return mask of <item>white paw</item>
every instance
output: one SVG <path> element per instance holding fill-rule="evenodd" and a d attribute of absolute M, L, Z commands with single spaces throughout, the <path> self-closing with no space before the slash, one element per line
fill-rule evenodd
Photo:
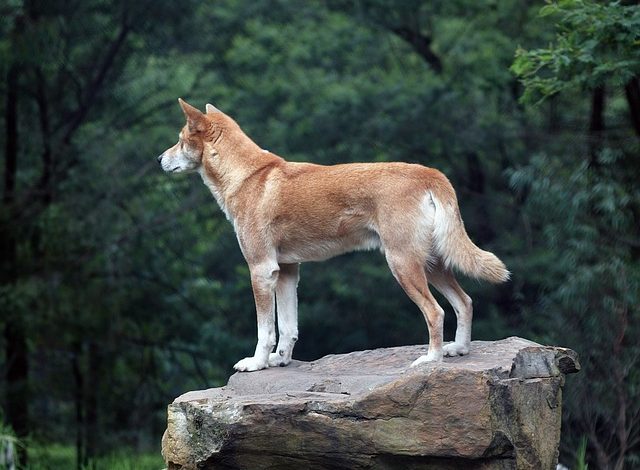
<path fill-rule="evenodd" d="M 276 367 L 280 366 L 282 367 L 288 365 L 291 361 L 291 359 L 288 359 L 277 352 L 275 353 L 270 353 L 269 357 L 268 362 L 269 367 Z"/>
<path fill-rule="evenodd" d="M 452 342 L 444 346 L 443 349 L 444 356 L 449 357 L 461 356 L 469 354 L 469 347 L 461 343 Z"/>
<path fill-rule="evenodd" d="M 268 367 L 268 363 L 259 360 L 255 357 L 248 357 L 239 361 L 234 365 L 234 369 L 238 371 L 254 371 L 264 369 Z"/>
<path fill-rule="evenodd" d="M 426 355 L 420 356 L 419 358 L 414 361 L 411 365 L 411 367 L 415 367 L 421 364 L 426 363 L 442 362 L 443 359 L 442 352 L 438 353 L 430 352 Z"/>

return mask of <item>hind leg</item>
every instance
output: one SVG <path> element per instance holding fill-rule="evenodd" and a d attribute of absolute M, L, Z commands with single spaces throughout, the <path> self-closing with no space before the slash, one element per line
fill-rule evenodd
<path fill-rule="evenodd" d="M 471 299 L 461 288 L 451 271 L 440 267 L 429 274 L 429 281 L 447 300 L 452 306 L 456 314 L 457 322 L 455 341 L 443 347 L 444 356 L 455 356 L 468 354 L 471 340 L 471 328 L 473 312 Z"/>
<path fill-rule="evenodd" d="M 297 286 L 299 279 L 299 264 L 280 264 L 280 269 L 276 287 L 276 300 L 279 335 L 279 340 L 276 352 L 269 355 L 269 367 L 286 366 L 291 362 L 293 349 L 298 336 Z"/>
<path fill-rule="evenodd" d="M 412 256 L 405 253 L 395 253 L 387 251 L 386 256 L 388 264 L 394 276 L 410 298 L 420 309 L 427 323 L 429 335 L 428 353 L 418 358 L 411 366 L 415 366 L 424 362 L 435 362 L 442 361 L 443 355 L 442 343 L 443 339 L 443 327 L 444 311 L 438 304 L 429 290 L 425 271 L 422 262 L 419 257 Z"/>

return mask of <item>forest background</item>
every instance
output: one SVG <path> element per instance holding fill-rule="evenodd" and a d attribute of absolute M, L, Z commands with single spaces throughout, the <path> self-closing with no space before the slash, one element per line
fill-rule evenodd
<path fill-rule="evenodd" d="M 478 0 L 223 0 L 219 1 L 7 0 L 0 5 L 0 330 L 1 446 L 17 442 L 23 467 L 37 468 L 160 468 L 159 441 L 165 425 L 166 404 L 184 391 L 223 385 L 234 362 L 252 352 L 256 333 L 249 277 L 232 229 L 197 176 L 172 177 L 161 172 L 155 157 L 174 143 L 184 118 L 176 100 L 179 96 L 202 109 L 208 101 L 234 117 L 259 145 L 291 160 L 328 164 L 369 161 L 411 161 L 441 169 L 455 185 L 468 232 L 478 245 L 499 255 L 513 272 L 512 281 L 499 287 L 463 280 L 475 304 L 474 339 L 496 339 L 514 335 L 577 350 L 584 370 L 566 381 L 560 461 L 571 465 L 622 469 L 640 466 L 640 397 L 638 311 L 640 296 L 640 151 L 640 10 L 636 2 Z M 427 342 L 426 328 L 419 312 L 394 281 L 380 253 L 355 253 L 322 263 L 303 265 L 300 287 L 300 338 L 294 356 L 308 361 L 330 353 Z M 452 339 L 455 323 L 451 308 L 440 298 L 447 311 L 446 339 Z"/>

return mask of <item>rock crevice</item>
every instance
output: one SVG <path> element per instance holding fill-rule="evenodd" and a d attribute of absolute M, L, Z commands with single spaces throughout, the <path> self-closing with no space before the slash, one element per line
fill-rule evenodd
<path fill-rule="evenodd" d="M 407 346 L 327 356 L 309 363 L 297 361 L 285 368 L 270 368 L 256 373 L 235 373 L 224 387 L 185 393 L 168 406 L 168 428 L 163 438 L 163 454 L 169 470 L 214 469 L 280 469 L 297 468 L 320 469 L 410 469 L 414 468 L 555 469 L 560 432 L 563 374 L 579 371 L 576 352 L 563 348 L 546 347 L 517 337 L 493 342 L 473 341 L 469 356 L 445 359 L 443 363 L 407 368 L 414 358 L 424 354 L 425 346 Z"/>

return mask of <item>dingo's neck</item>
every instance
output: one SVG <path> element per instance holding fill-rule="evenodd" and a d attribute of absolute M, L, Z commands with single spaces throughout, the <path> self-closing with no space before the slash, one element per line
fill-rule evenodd
<path fill-rule="evenodd" d="M 275 166 L 284 159 L 262 149 L 240 130 L 225 130 L 215 142 L 205 143 L 202 165 L 199 170 L 200 175 L 230 222 L 234 220 L 234 196 L 240 188 L 246 181 L 266 167 Z"/>

